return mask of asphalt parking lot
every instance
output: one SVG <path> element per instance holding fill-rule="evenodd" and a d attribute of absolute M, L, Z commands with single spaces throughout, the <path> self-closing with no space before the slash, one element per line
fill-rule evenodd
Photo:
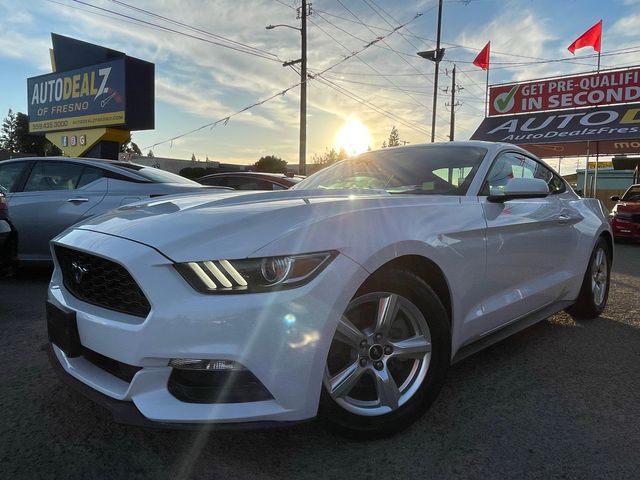
<path fill-rule="evenodd" d="M 609 306 L 598 320 L 578 322 L 561 313 L 453 366 L 445 386 L 431 410 L 412 428 L 390 439 L 358 443 L 335 437 L 314 422 L 286 430 L 235 432 L 200 432 L 148 430 L 114 424 L 109 414 L 61 384 L 52 371 L 42 347 L 46 342 L 44 304 L 49 271 L 25 270 L 16 278 L 0 280 L 0 307 L 2 380 L 0 388 L 0 477 L 5 478 L 207 478 L 241 479 L 254 478 L 457 478 L 567 478 L 640 478 L 640 245 L 617 245 Z"/>

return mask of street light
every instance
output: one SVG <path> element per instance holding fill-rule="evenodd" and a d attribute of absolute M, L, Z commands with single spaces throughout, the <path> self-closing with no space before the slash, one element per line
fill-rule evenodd
<path fill-rule="evenodd" d="M 268 30 L 278 27 L 285 27 L 293 29 L 299 31 L 301 31 L 301 29 L 297 27 L 292 26 L 285 24 L 278 24 L 274 25 L 269 25 L 264 28 Z"/>
<path fill-rule="evenodd" d="M 284 24 L 269 25 L 264 28 L 270 30 L 279 27 L 284 27 L 296 30 L 301 33 L 301 58 L 293 61 L 284 62 L 283 66 L 290 66 L 294 64 L 301 63 L 301 68 L 300 75 L 301 79 L 300 88 L 300 115 L 299 138 L 299 174 L 306 175 L 306 92 L 307 70 L 307 57 L 306 18 L 310 12 L 310 4 L 307 4 L 306 0 L 303 0 L 299 11 L 301 22 L 301 28 L 296 27 Z M 309 13 L 307 11 L 307 5 L 309 8 Z"/>

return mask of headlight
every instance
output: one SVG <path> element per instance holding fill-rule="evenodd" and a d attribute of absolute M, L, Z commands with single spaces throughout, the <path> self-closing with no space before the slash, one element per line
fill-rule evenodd
<path fill-rule="evenodd" d="M 338 253 L 334 251 L 307 254 L 236 260 L 216 260 L 197 262 L 178 263 L 175 266 L 178 271 L 193 288 L 203 293 L 230 293 L 271 291 L 298 287 L 308 282 L 321 272 Z"/>

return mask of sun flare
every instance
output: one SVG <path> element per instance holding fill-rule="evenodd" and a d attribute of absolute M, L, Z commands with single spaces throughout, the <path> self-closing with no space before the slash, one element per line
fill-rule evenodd
<path fill-rule="evenodd" d="M 349 119 L 342 127 L 337 134 L 335 144 L 337 150 L 344 149 L 348 155 L 355 155 L 367 151 L 371 144 L 371 136 L 367 127 L 359 121 L 355 119 Z"/>

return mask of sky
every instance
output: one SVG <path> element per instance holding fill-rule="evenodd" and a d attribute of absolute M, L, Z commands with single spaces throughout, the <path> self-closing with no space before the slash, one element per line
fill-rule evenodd
<path fill-rule="evenodd" d="M 156 129 L 133 132 L 133 140 L 146 152 L 151 148 L 156 156 L 205 159 L 249 165 L 264 155 L 276 155 L 293 164 L 298 160 L 299 73 L 281 64 L 300 57 L 300 34 L 289 28 L 264 29 L 269 24 L 299 25 L 295 11 L 301 0 L 0 0 L 0 115 L 10 110 L 27 112 L 26 78 L 51 72 L 49 53 L 52 32 L 101 45 L 156 64 Z M 395 125 L 403 142 L 422 143 L 430 140 L 433 95 L 434 63 L 416 56 L 416 52 L 435 48 L 438 1 L 342 0 L 314 0 L 308 22 L 308 70 L 315 77 L 308 81 L 307 140 L 307 162 L 336 145 L 336 138 L 366 141 L 371 148 L 379 148 Z M 446 50 L 440 69 L 435 138 L 446 142 L 449 133 L 451 70 L 457 64 L 456 140 L 467 140 L 483 119 L 486 73 L 471 63 L 481 48 L 491 40 L 490 84 L 596 70 L 596 59 L 591 48 L 579 49 L 573 57 L 566 47 L 599 19 L 603 20 L 602 69 L 640 64 L 640 0 L 444 0 L 441 44 Z M 168 142 L 172 138 L 227 117 L 271 96 L 268 102 L 232 116 L 229 120 Z M 245 48 L 252 47 L 251 54 L 214 44 Z M 182 24 L 170 23 L 158 15 Z"/>

